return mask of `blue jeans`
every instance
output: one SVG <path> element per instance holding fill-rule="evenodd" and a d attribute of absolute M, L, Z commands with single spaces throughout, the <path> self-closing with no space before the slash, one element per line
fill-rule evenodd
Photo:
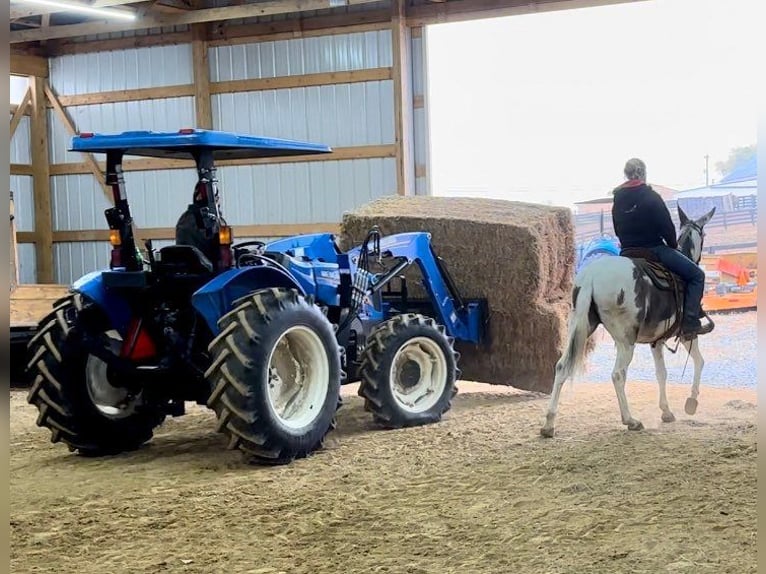
<path fill-rule="evenodd" d="M 685 283 L 684 312 L 684 324 L 698 324 L 701 314 L 701 302 L 704 292 L 705 273 L 699 266 L 679 251 L 668 246 L 662 245 L 651 249 L 663 265 L 683 279 Z"/>

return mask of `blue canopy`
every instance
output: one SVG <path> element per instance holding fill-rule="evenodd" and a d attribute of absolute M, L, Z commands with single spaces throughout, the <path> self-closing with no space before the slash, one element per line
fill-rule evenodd
<path fill-rule="evenodd" d="M 191 159 L 192 152 L 202 150 L 211 150 L 215 160 L 234 159 L 245 159 L 329 153 L 333 150 L 329 146 L 313 143 L 238 134 L 220 131 L 197 129 L 185 129 L 174 132 L 130 131 L 114 134 L 81 133 L 72 138 L 70 151 L 93 153 L 105 153 L 116 150 L 122 151 L 125 155 L 179 159 Z"/>

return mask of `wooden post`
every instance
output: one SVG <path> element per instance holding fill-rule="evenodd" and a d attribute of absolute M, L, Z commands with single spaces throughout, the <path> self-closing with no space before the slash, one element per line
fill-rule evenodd
<path fill-rule="evenodd" d="M 206 24 L 194 24 L 192 28 L 192 37 L 194 85 L 196 120 L 197 127 L 205 129 L 212 129 L 213 125 L 212 115 L 208 48 Z"/>
<path fill-rule="evenodd" d="M 398 195 L 414 195 L 414 157 L 412 103 L 412 76 L 410 31 L 405 22 L 405 0 L 392 0 L 392 13 L 391 28 L 392 32 L 394 97 L 396 154 L 397 190 Z"/>
<path fill-rule="evenodd" d="M 52 220 L 48 142 L 48 124 L 45 88 L 45 78 L 30 76 L 30 84 L 32 112 L 31 119 L 31 146 L 34 198 L 35 208 L 35 230 L 38 240 L 36 244 L 37 272 L 37 283 L 53 283 L 53 257 Z"/>
<path fill-rule="evenodd" d="M 18 259 L 16 236 L 15 215 L 13 195 L 13 191 L 10 191 L 10 292 L 12 293 L 16 288 L 19 282 Z"/>

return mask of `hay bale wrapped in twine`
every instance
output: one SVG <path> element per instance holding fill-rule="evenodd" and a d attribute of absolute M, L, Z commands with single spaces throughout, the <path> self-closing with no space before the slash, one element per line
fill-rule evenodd
<path fill-rule="evenodd" d="M 436 253 L 444 259 L 462 295 L 467 298 L 487 298 L 490 312 L 490 344 L 487 349 L 461 343 L 455 344 L 461 355 L 462 379 L 548 393 L 552 388 L 555 365 L 563 349 L 570 310 L 575 251 L 573 222 L 570 209 L 493 199 L 429 197 L 385 197 L 343 215 L 340 240 L 345 248 L 360 244 L 371 227 L 377 225 L 383 235 L 414 231 L 430 231 Z M 423 289 L 416 293 L 414 287 L 421 275 L 414 265 L 408 272 L 408 284 L 413 296 L 425 296 Z"/>

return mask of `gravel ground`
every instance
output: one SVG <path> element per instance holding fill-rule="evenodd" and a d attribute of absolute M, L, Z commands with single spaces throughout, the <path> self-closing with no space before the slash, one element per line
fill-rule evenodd
<path fill-rule="evenodd" d="M 757 311 L 712 315 L 716 328 L 711 333 L 700 337 L 700 346 L 705 362 L 702 375 L 702 385 L 706 387 L 755 389 L 757 384 Z M 596 334 L 598 344 L 588 361 L 588 369 L 580 378 L 591 382 L 611 383 L 611 373 L 616 355 L 613 340 L 601 326 Z M 679 346 L 677 353 L 673 354 L 666 348 L 665 361 L 668 373 L 668 383 L 692 384 L 693 376 L 693 361 L 687 355 L 683 346 Z M 636 348 L 633 361 L 628 370 L 628 381 L 656 381 L 651 351 L 648 345 L 641 345 Z M 675 348 L 675 342 L 671 342 L 671 348 Z"/>

